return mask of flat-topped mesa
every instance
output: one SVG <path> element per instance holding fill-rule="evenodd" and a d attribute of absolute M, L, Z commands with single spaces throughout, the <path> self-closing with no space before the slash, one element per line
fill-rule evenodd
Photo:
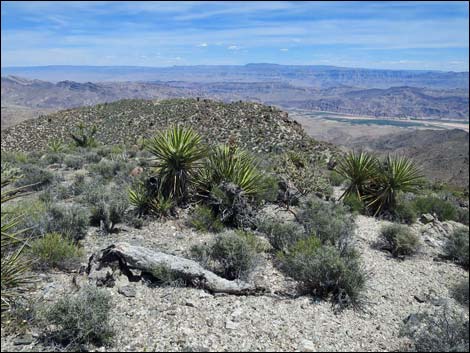
<path fill-rule="evenodd" d="M 58 139 L 66 142 L 70 141 L 70 132 L 75 130 L 81 122 L 86 126 L 97 126 L 97 131 L 95 137 L 98 142 L 105 144 L 134 144 L 138 139 L 151 137 L 157 132 L 176 124 L 190 126 L 201 134 L 204 140 L 211 144 L 224 143 L 233 138 L 239 146 L 254 152 L 275 152 L 300 148 L 306 150 L 323 150 L 327 148 L 325 144 L 318 143 L 307 135 L 299 124 L 289 118 L 287 114 L 277 108 L 256 103 L 242 102 L 225 103 L 206 99 L 170 99 L 161 101 L 141 100 L 124 100 L 87 107 L 64 110 L 32 120 L 28 120 L 2 131 L 1 142 L 1 150 L 34 151 L 45 149 L 50 139 Z"/>

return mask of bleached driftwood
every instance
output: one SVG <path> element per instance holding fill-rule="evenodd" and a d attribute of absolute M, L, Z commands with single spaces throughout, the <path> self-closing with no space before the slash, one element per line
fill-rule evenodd
<path fill-rule="evenodd" d="M 210 271 L 205 269 L 195 261 L 138 246 L 134 246 L 126 243 L 116 243 L 106 248 L 91 256 L 88 267 L 87 272 L 90 277 L 95 273 L 103 273 L 103 269 L 113 263 L 118 262 L 122 271 L 132 277 L 133 270 L 138 270 L 148 273 L 152 273 L 156 268 L 163 267 L 177 277 L 181 277 L 193 285 L 207 290 L 213 293 L 223 293 L 239 295 L 252 294 L 263 292 L 263 289 L 242 281 L 235 280 L 231 281 L 223 278 Z"/>

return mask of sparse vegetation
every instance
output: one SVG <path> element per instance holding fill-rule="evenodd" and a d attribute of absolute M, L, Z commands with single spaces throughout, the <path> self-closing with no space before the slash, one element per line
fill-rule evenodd
<path fill-rule="evenodd" d="M 81 289 L 77 294 L 69 294 L 59 298 L 57 302 L 42 308 L 39 312 L 39 321 L 43 323 L 44 333 L 44 340 L 63 345 L 70 349 L 77 349 L 82 345 L 93 344 L 99 346 L 109 343 L 113 335 L 113 331 L 109 321 L 109 312 L 111 308 L 111 298 L 106 290 L 97 288 L 92 286 L 88 286 Z"/>
<path fill-rule="evenodd" d="M 470 296 L 469 289 L 469 279 L 467 275 L 467 278 L 463 280 L 456 285 L 454 285 L 451 289 L 451 293 L 452 295 L 459 303 L 468 307 L 469 305 Z"/>
<path fill-rule="evenodd" d="M 31 164 L 25 164 L 20 167 L 22 177 L 16 180 L 13 184 L 17 187 L 21 187 L 28 186 L 29 189 L 34 190 L 39 190 L 52 183 L 54 179 L 54 175 L 50 171 L 43 169 L 38 166 Z"/>
<path fill-rule="evenodd" d="M 193 227 L 199 231 L 219 233 L 225 228 L 221 221 L 214 216 L 211 209 L 209 207 L 202 205 L 198 205 L 192 213 L 191 220 L 190 222 Z"/>
<path fill-rule="evenodd" d="M 48 233 L 57 232 L 76 241 L 84 238 L 87 233 L 90 215 L 87 209 L 77 205 L 65 205 L 53 204 L 47 212 L 47 222 L 45 226 L 45 232 Z"/>
<path fill-rule="evenodd" d="M 468 228 L 464 227 L 460 227 L 453 232 L 449 237 L 446 242 L 444 247 L 445 255 L 450 259 L 461 265 L 468 270 L 469 266 L 469 232 Z"/>
<path fill-rule="evenodd" d="M 37 269 L 44 269 L 56 267 L 61 269 L 64 268 L 77 267 L 83 254 L 82 249 L 65 237 L 57 233 L 49 233 L 42 237 L 35 239 L 30 245 L 28 252 L 33 259 L 33 267 Z"/>
<path fill-rule="evenodd" d="M 423 352 L 467 352 L 469 349 L 469 322 L 462 313 L 452 310 L 447 305 L 433 312 L 429 311 L 411 315 L 402 330 L 402 335 L 409 337 L 412 341 L 414 346 L 412 351 Z"/>
<path fill-rule="evenodd" d="M 417 251 L 420 244 L 419 237 L 406 226 L 404 225 L 393 224 L 385 226 L 381 229 L 380 236 L 380 240 L 383 244 L 383 249 L 390 251 L 392 255 L 396 257 L 400 256 L 411 255 Z"/>
<path fill-rule="evenodd" d="M 228 231 L 217 236 L 212 244 L 203 246 L 196 246 L 191 249 L 192 256 L 205 265 L 213 268 L 214 271 L 223 277 L 232 280 L 246 277 L 256 264 L 257 256 L 256 246 L 246 236 L 242 236 L 232 231 Z"/>
<path fill-rule="evenodd" d="M 69 133 L 72 138 L 74 142 L 77 147 L 93 147 L 97 146 L 97 142 L 94 137 L 97 131 L 97 127 L 95 126 L 94 125 L 88 128 L 81 122 L 80 122 L 75 133 Z"/>
<path fill-rule="evenodd" d="M 361 295 L 365 286 L 366 276 L 360 263 L 358 255 L 353 251 L 349 251 L 341 253 L 336 247 L 329 245 L 322 246 L 320 240 L 313 236 L 300 241 L 292 246 L 287 254 L 280 254 L 278 255 L 282 268 L 286 274 L 300 282 L 302 291 L 318 297 L 325 298 L 331 297 L 332 300 L 341 306 L 354 305 L 359 305 L 361 301 Z"/>
<path fill-rule="evenodd" d="M 424 197 L 420 197 L 415 200 L 413 204 L 415 208 L 419 214 L 423 214 L 427 213 L 432 214 L 436 214 L 437 218 L 441 221 L 453 220 L 457 220 L 458 212 L 457 207 L 450 202 L 439 198 L 435 196 L 426 196 Z"/>
<path fill-rule="evenodd" d="M 303 227 L 297 223 L 291 222 L 280 222 L 276 220 L 272 219 L 263 219 L 258 222 L 257 226 L 257 230 L 265 234 L 270 243 L 274 250 L 279 251 L 285 252 L 294 244 L 300 240 L 306 237 L 305 231 Z"/>

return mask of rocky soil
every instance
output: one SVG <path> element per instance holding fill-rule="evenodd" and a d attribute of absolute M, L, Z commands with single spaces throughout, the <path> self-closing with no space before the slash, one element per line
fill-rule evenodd
<path fill-rule="evenodd" d="M 399 336 L 400 328 L 408 315 L 447 303 L 452 306 L 459 305 L 450 297 L 449 287 L 468 276 L 466 271 L 454 264 L 439 259 L 439 238 L 445 236 L 445 230 L 458 225 L 454 223 L 431 222 L 427 224 L 417 223 L 413 229 L 422 235 L 423 244 L 419 253 L 410 259 L 398 260 L 375 247 L 380 227 L 387 222 L 357 215 L 355 231 L 357 246 L 362 255 L 364 267 L 370 275 L 362 310 L 349 309 L 339 312 L 328 302 L 305 297 L 290 297 L 279 294 L 289 292 L 295 284 L 274 268 L 268 254 L 258 266 L 251 280 L 270 287 L 272 292 L 257 296 L 212 295 L 196 288 L 160 287 L 152 288 L 140 282 L 129 283 L 126 277 L 120 276 L 114 287 L 107 288 L 113 299 L 111 322 L 116 332 L 112 347 L 95 347 L 96 351 L 342 351 L 391 351 L 406 348 L 408 341 Z M 185 226 L 185 212 L 179 219 L 152 223 L 140 230 L 123 228 L 119 233 L 106 236 L 99 235 L 96 228 L 91 229 L 83 245 L 88 255 L 120 240 L 183 256 L 192 245 L 209 240 L 214 235 L 197 233 Z M 32 297 L 34 301 L 41 299 L 50 303 L 65 293 L 74 291 L 86 281 L 85 275 L 50 272 L 41 275 L 42 279 Z M 37 332 L 32 332 L 31 338 L 21 342 L 18 337 L 2 335 L 2 351 L 45 351 L 49 349 L 37 341 Z M 268 213 L 281 212 L 280 217 L 286 217 L 286 213 L 267 208 Z"/>

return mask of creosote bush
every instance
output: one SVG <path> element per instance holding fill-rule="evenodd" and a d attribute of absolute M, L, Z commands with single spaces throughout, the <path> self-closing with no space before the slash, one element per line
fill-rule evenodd
<path fill-rule="evenodd" d="M 104 289 L 100 289 L 90 285 L 81 289 L 78 293 L 66 295 L 62 297 L 55 303 L 47 306 L 40 309 L 38 314 L 39 322 L 43 323 L 44 331 L 44 338 L 48 341 L 60 344 L 69 348 L 76 349 L 83 345 L 93 344 L 97 346 L 101 346 L 109 343 L 113 335 L 113 331 L 109 323 L 109 312 L 111 308 L 111 297 Z"/>
<path fill-rule="evenodd" d="M 462 266 L 467 269 L 469 268 L 469 229 L 465 227 L 460 227 L 453 232 L 446 241 L 444 248 L 445 253 L 446 257 L 454 261 Z"/>
<path fill-rule="evenodd" d="M 415 233 L 410 230 L 410 228 L 404 225 L 393 224 L 385 226 L 381 229 L 380 236 L 380 240 L 383 244 L 383 248 L 391 252 L 392 255 L 396 257 L 415 254 L 420 244 L 419 237 Z"/>
<path fill-rule="evenodd" d="M 446 304 L 443 307 L 435 310 L 410 315 L 401 331 L 401 335 L 409 337 L 414 345 L 412 351 L 421 352 L 469 352 L 469 322 L 462 312 L 451 310 Z"/>
<path fill-rule="evenodd" d="M 257 226 L 258 231 L 265 234 L 271 245 L 275 251 L 280 251 L 284 252 L 288 251 L 288 248 L 300 240 L 306 237 L 305 231 L 303 227 L 297 223 L 291 222 L 281 222 L 277 220 L 273 219 L 266 218 L 258 221 Z"/>
<path fill-rule="evenodd" d="M 429 213 L 430 214 L 436 214 L 438 219 L 441 221 L 454 220 L 455 222 L 458 218 L 458 209 L 455 205 L 448 201 L 439 198 L 434 196 L 426 196 L 424 197 L 420 197 L 415 200 L 414 201 L 413 205 L 419 214 Z"/>
<path fill-rule="evenodd" d="M 49 209 L 47 213 L 47 222 L 45 228 L 45 232 L 48 233 L 56 232 L 68 237 L 74 241 L 77 241 L 83 239 L 87 233 L 90 215 L 87 209 L 77 205 L 70 205 L 54 204 Z"/>
<path fill-rule="evenodd" d="M 230 280 L 247 278 L 246 277 L 255 266 L 258 258 L 257 253 L 257 247 L 249 237 L 230 231 L 216 236 L 215 240 L 210 245 L 195 246 L 190 250 L 193 257 L 205 266 L 210 268 L 219 275 Z"/>
<path fill-rule="evenodd" d="M 303 203 L 297 217 L 299 221 L 305 228 L 307 234 L 317 236 L 323 244 L 340 245 L 351 237 L 354 226 L 353 218 L 346 208 L 341 205 L 323 201 L 316 198 L 310 198 Z"/>
<path fill-rule="evenodd" d="M 38 238 L 32 241 L 30 245 L 29 252 L 30 256 L 35 260 L 33 263 L 33 267 L 37 269 L 44 269 L 56 267 L 59 268 L 65 268 L 76 267 L 79 263 L 83 254 L 82 249 L 65 237 L 57 233 L 49 233 L 42 237 Z"/>
<path fill-rule="evenodd" d="M 470 294 L 469 293 L 469 279 L 467 275 L 467 278 L 463 280 L 456 285 L 451 288 L 451 293 L 452 295 L 459 303 L 468 307 L 469 305 Z"/>
<path fill-rule="evenodd" d="M 21 173 L 22 177 L 16 180 L 14 184 L 17 187 L 21 187 L 29 185 L 31 190 L 40 190 L 46 186 L 52 183 L 54 179 L 54 175 L 50 171 L 43 169 L 38 166 L 31 164 L 26 164 L 21 166 Z"/>
<path fill-rule="evenodd" d="M 320 239 L 313 236 L 302 240 L 292 246 L 287 253 L 278 253 L 278 259 L 284 272 L 295 280 L 299 281 L 301 289 L 304 292 L 322 298 L 330 298 L 341 307 L 351 305 L 355 306 L 361 304 L 362 291 L 364 290 L 366 279 L 366 275 L 359 260 L 358 254 L 351 250 L 340 252 L 336 247 L 329 245 L 322 245 Z"/>

